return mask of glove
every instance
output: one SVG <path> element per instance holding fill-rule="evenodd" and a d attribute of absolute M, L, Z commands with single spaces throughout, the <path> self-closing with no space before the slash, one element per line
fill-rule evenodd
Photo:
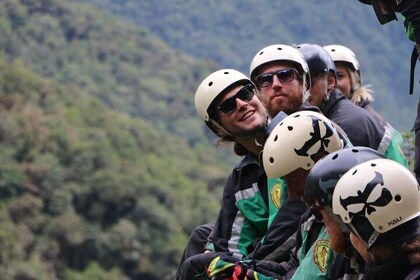
<path fill-rule="evenodd" d="M 283 278 L 274 278 L 271 276 L 267 276 L 258 272 L 255 271 L 251 269 L 249 269 L 246 271 L 246 275 L 244 279 L 245 280 L 278 280 Z"/>
<path fill-rule="evenodd" d="M 232 277 L 233 280 L 244 280 L 246 275 L 247 267 L 248 266 L 244 264 L 246 263 L 238 262 L 237 262 L 234 267 L 234 271 Z"/>
<path fill-rule="evenodd" d="M 213 280 L 232 279 L 232 275 L 234 270 L 235 263 L 239 260 L 237 258 L 230 256 L 223 255 L 219 255 L 211 261 L 210 265 L 207 269 L 207 275 Z"/>
<path fill-rule="evenodd" d="M 234 267 L 234 271 L 232 277 L 233 280 L 273 280 L 282 279 L 281 275 L 277 274 L 278 270 L 278 264 L 274 262 L 264 261 L 257 261 L 255 262 L 251 260 L 243 260 L 236 263 Z"/>
<path fill-rule="evenodd" d="M 286 272 L 283 267 L 276 262 L 268 261 L 256 261 L 246 266 L 246 270 L 243 277 L 237 280 L 272 280 L 283 279 L 283 276 Z"/>

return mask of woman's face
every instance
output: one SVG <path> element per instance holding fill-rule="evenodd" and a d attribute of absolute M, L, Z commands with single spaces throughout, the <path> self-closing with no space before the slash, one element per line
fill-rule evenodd
<path fill-rule="evenodd" d="M 351 97 L 351 80 L 350 76 L 349 69 L 345 64 L 340 63 L 336 63 L 337 83 L 336 87 L 348 98 L 350 99 Z"/>

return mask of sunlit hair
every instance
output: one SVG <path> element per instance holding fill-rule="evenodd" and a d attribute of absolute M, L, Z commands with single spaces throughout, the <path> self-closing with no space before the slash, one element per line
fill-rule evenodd
<path fill-rule="evenodd" d="M 369 103 L 373 101 L 374 99 L 372 95 L 373 94 L 373 90 L 370 89 L 371 85 L 366 85 L 361 87 L 360 87 L 353 92 L 351 96 L 351 101 L 357 105 L 358 105 L 363 101 L 368 101 Z"/>
<path fill-rule="evenodd" d="M 369 103 L 373 101 L 374 101 L 373 94 L 373 90 L 371 89 L 371 85 L 363 85 L 362 87 L 360 75 L 358 71 L 353 71 L 349 68 L 347 69 L 349 69 L 348 73 L 349 73 L 351 85 L 350 100 L 354 103 L 358 105 L 363 101 L 368 101 Z"/>

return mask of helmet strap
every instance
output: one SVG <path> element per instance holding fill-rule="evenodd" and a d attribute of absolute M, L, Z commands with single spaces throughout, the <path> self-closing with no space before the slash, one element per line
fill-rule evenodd
<path fill-rule="evenodd" d="M 265 134 L 266 129 L 268 124 L 269 118 L 267 114 L 266 120 L 264 125 L 260 130 L 256 131 L 253 132 L 248 135 L 239 136 L 235 136 L 231 134 L 234 138 L 235 142 L 237 140 L 243 140 L 247 139 L 254 138 L 254 142 L 257 147 L 262 147 L 263 145 L 259 143 L 257 139 L 257 135 L 262 132 Z"/>
<path fill-rule="evenodd" d="M 229 141 L 234 141 L 234 139 L 235 137 L 230 133 L 220 124 L 216 121 L 212 119 L 209 119 L 209 123 L 214 127 L 211 127 L 212 131 L 219 137 L 225 139 Z"/>
<path fill-rule="evenodd" d="M 302 104 L 303 103 L 305 103 L 308 99 L 310 96 L 310 91 L 309 89 L 303 92 Z"/>
<path fill-rule="evenodd" d="M 263 145 L 258 142 L 257 138 L 254 138 L 254 142 L 257 147 L 262 147 Z"/>
<path fill-rule="evenodd" d="M 371 247 L 375 241 L 376 241 L 380 234 L 379 232 L 375 231 L 374 231 L 370 237 L 367 243 L 368 247 L 368 248 L 372 248 Z"/>
<path fill-rule="evenodd" d="M 262 147 L 263 145 L 259 143 L 256 137 L 259 133 L 264 132 L 265 132 L 267 126 L 268 124 L 269 118 L 267 115 L 266 120 L 264 125 L 260 130 L 250 133 L 249 135 L 237 136 L 236 136 L 225 129 L 221 124 L 211 118 L 209 121 L 213 127 L 213 132 L 218 136 L 228 141 L 232 141 L 243 140 L 247 139 L 254 138 L 255 144 L 258 147 Z"/>

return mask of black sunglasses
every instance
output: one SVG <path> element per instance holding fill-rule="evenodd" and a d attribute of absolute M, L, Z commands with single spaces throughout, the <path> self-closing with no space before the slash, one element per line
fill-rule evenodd
<path fill-rule="evenodd" d="M 293 81 L 296 77 L 299 77 L 299 74 L 296 69 L 292 68 L 288 68 L 290 69 L 284 69 L 277 71 L 269 73 L 262 74 L 255 77 L 256 83 L 259 88 L 267 87 L 273 85 L 273 80 L 275 74 L 281 83 L 285 83 Z"/>
<path fill-rule="evenodd" d="M 248 84 L 243 87 L 233 96 L 225 100 L 218 105 L 217 109 L 223 113 L 228 115 L 231 114 L 236 111 L 237 107 L 237 104 L 236 99 L 239 99 L 246 102 L 250 101 L 253 97 L 255 93 L 254 92 L 255 87 L 251 84 Z"/>

